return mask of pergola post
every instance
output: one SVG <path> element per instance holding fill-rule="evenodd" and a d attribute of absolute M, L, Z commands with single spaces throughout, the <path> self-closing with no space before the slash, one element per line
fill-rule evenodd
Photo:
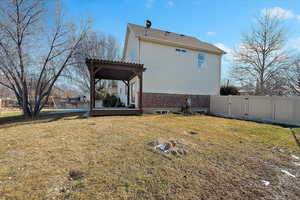
<path fill-rule="evenodd" d="M 127 106 L 131 105 L 130 104 L 130 81 L 128 80 L 126 85 L 127 87 Z"/>
<path fill-rule="evenodd" d="M 95 99 L 94 94 L 95 96 L 95 87 L 94 72 L 94 68 L 93 65 L 90 69 L 90 111 L 91 113 L 95 105 L 93 104 L 95 104 L 95 100 L 93 99 Z"/>
<path fill-rule="evenodd" d="M 93 87 L 94 85 L 93 91 L 94 95 L 93 96 L 93 108 L 95 108 L 95 89 L 96 81 L 94 76 L 94 80 Z"/>
<path fill-rule="evenodd" d="M 143 112 L 143 97 L 142 99 L 143 93 L 143 72 L 139 72 L 138 74 L 139 82 L 139 107 L 141 111 L 142 114 Z"/>

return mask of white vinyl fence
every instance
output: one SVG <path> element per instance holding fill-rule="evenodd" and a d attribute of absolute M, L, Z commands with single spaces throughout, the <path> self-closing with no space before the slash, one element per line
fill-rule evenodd
<path fill-rule="evenodd" d="M 56 104 L 54 108 L 59 109 L 75 109 L 88 110 L 89 108 L 89 103 L 85 103 L 82 102 L 74 104 L 68 103 L 64 103 Z"/>
<path fill-rule="evenodd" d="M 267 120 L 275 122 L 284 123 L 300 124 L 300 97 L 282 97 L 274 96 L 270 97 L 268 96 L 211 96 L 210 101 L 210 112 L 214 114 L 219 114 L 228 116 L 232 117 L 245 118 L 257 120 Z"/>

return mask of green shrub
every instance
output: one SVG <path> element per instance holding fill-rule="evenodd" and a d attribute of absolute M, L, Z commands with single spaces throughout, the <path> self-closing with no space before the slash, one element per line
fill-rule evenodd
<path fill-rule="evenodd" d="M 118 100 L 118 98 L 114 95 L 107 94 L 103 100 L 103 106 L 106 107 L 115 107 Z"/>
<path fill-rule="evenodd" d="M 120 98 L 114 95 L 107 94 L 103 100 L 103 106 L 106 107 L 125 107 L 125 104 L 121 102 Z"/>

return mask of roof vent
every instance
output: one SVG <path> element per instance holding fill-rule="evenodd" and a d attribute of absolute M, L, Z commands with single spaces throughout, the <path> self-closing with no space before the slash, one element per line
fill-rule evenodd
<path fill-rule="evenodd" d="M 146 20 L 146 28 L 149 29 L 151 28 L 152 24 L 153 23 L 149 20 Z"/>

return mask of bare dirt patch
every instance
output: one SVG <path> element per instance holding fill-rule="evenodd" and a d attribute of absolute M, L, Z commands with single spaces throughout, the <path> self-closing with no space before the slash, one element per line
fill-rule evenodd
<path fill-rule="evenodd" d="M 188 146 L 182 141 L 170 139 L 171 140 L 167 140 L 159 139 L 161 140 L 156 140 L 152 142 L 151 142 L 148 144 L 154 147 L 154 148 L 163 152 L 166 153 L 170 154 L 174 156 L 183 156 L 187 155 L 187 150 Z"/>

